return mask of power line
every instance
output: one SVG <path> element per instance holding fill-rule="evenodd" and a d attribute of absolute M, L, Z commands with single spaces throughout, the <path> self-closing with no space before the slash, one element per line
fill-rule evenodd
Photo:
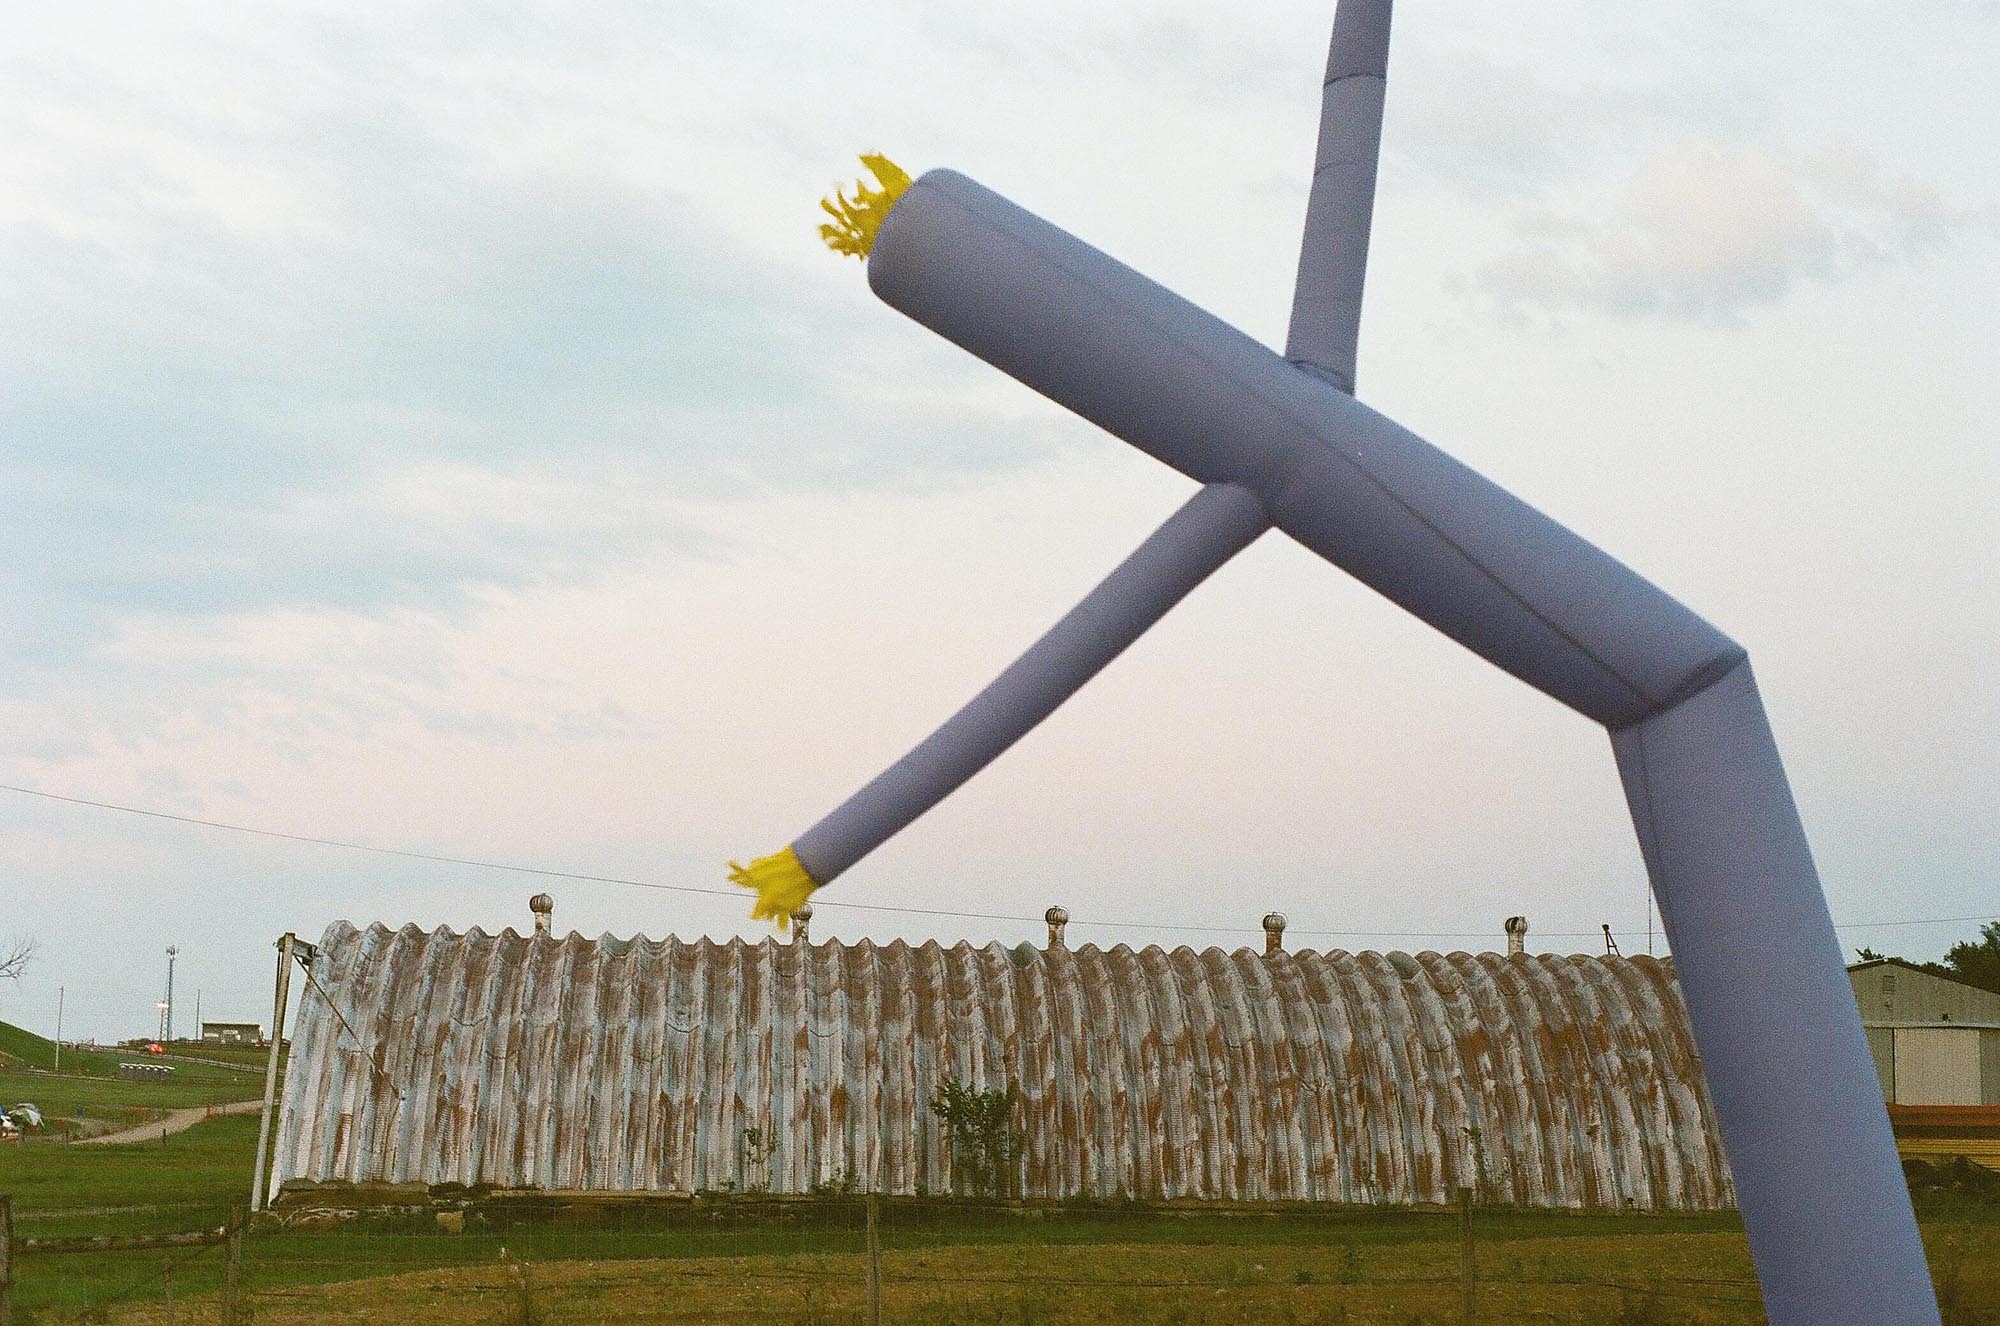
<path fill-rule="evenodd" d="M 603 876 L 393 848 L 230 823 L 49 792 L 13 785 L 0 784 L 0 790 L 61 802 L 178 823 L 300 843 L 440 863 L 550 877 L 716 896 L 742 898 L 742 891 L 674 885 L 658 882 Z"/>
<path fill-rule="evenodd" d="M 0 790 L 30 797 L 193 826 L 343 850 L 542 877 L 742 900 L 743 890 L 684 885 L 416 851 L 225 822 L 1 783 Z M 814 907 L 947 918 L 1040 923 L 1039 916 L 816 899 Z M 1071 924 L 1120 929 L 1148 929 L 1174 932 L 1255 934 L 1257 929 L 1239 926 L 1073 918 Z M 1334 930 L 1297 927 L 1291 933 L 1321 936 L 1351 936 L 1373 938 L 1484 938 L 1491 931 L 1445 931 Z M 1839 930 L 1988 922 L 1999 918 L 1980 915 L 1844 923 L 1835 926 Z M 1598 938 L 1600 930 L 1573 932 L 1541 931 L 1548 938 Z"/>

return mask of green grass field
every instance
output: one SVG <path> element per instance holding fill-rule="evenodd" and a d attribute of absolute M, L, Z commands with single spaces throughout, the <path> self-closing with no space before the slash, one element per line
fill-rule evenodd
<path fill-rule="evenodd" d="M 178 1232 L 219 1226 L 248 1195 L 258 1121 L 255 1115 L 218 1118 L 158 1141 L 118 1146 L 81 1146 L 62 1141 L 60 1119 L 84 1119 L 122 1125 L 150 1120 L 171 1110 L 260 1097 L 262 1077 L 232 1069 L 175 1061 L 175 1076 L 165 1082 L 124 1082 L 114 1076 L 118 1064 L 140 1055 L 64 1050 L 62 1074 L 25 1068 L 53 1063 L 51 1042 L 0 1023 L 0 1100 L 36 1102 L 52 1125 L 46 1132 L 0 1147 L 0 1193 L 13 1197 L 17 1235 L 25 1239 L 95 1235 Z M 143 1252 L 54 1258 L 24 1274 L 16 1302 L 65 1321 L 84 1308 L 103 1303 L 140 1270 L 148 1293 L 161 1293 L 157 1257 Z"/>
<path fill-rule="evenodd" d="M 0 1099 L 10 1104 L 31 1100 L 51 1122 L 70 1118 L 138 1123 L 167 1110 L 262 1097 L 261 1083 L 235 1077 L 174 1079 L 163 1083 L 127 1082 L 112 1079 L 0 1070 Z M 26 1145 L 30 1148 L 47 1143 L 32 1139 Z"/>
<path fill-rule="evenodd" d="M 247 1200 L 258 1120 L 254 1114 L 210 1120 L 159 1142 L 97 1147 L 32 1142 L 0 1148 L 0 1192 L 14 1197 L 17 1230 L 25 1237 L 151 1232 L 195 1229 L 224 1223 L 232 1205 Z"/>
<path fill-rule="evenodd" d="M 1458 1321 L 1458 1226 L 1450 1213 L 1341 1208 L 1275 1215 L 1072 1209 L 1031 1218 L 930 1205 L 891 1204 L 884 1227 L 887 1320 L 1023 1326 L 1105 1326 L 1114 1321 L 1305 1323 L 1394 1326 Z M 259 1323 L 517 1322 L 525 1290 L 542 1323 L 743 1321 L 751 1326 L 823 1326 L 858 1320 L 863 1297 L 861 1207 L 852 1199 L 797 1206 L 789 1219 L 734 1227 L 599 1210 L 447 1230 L 426 1215 L 321 1229 L 258 1227 L 245 1242 L 245 1273 Z M 1761 1320 L 1740 1225 L 1733 1214 L 1671 1217 L 1482 1210 L 1477 1216 L 1480 1322 L 1746 1324 Z M 216 1229 L 247 1199 L 258 1120 L 254 1115 L 212 1119 L 160 1141 L 91 1148 L 42 1139 L 0 1147 L 0 1192 L 13 1197 L 17 1233 L 24 1239 Z M 164 1266 L 172 1264 L 175 1326 L 215 1320 L 223 1258 L 217 1249 L 25 1254 L 18 1267 L 17 1322 L 166 1322 Z M 0 1096 L 99 1118 L 251 1096 L 262 1083 L 224 1068 L 162 1084 L 0 1070 Z M 1961 1305 L 1949 1326 L 2000 1326 L 2000 1205 L 1939 1206 L 1922 1210 L 1936 1270 Z M 31 1061 L 48 1043 L 0 1035 L 7 1053 Z"/>
<path fill-rule="evenodd" d="M 1457 1224 L 1451 1213 L 1357 1209 L 1279 1215 L 1171 1214 L 1076 1210 L 1032 1218 L 903 1205 L 890 1208 L 884 1230 L 889 1320 L 1094 1326 L 1115 1321 L 1437 1324 L 1457 1321 Z M 522 1264 L 543 1322 L 717 1320 L 819 1326 L 856 1320 L 861 1302 L 861 1207 L 854 1199 L 807 1206 L 804 1219 L 735 1229 L 606 1214 L 629 1225 L 582 1225 L 559 1215 L 537 1223 L 448 1231 L 426 1216 L 325 1229 L 258 1229 L 246 1241 L 245 1274 L 260 1322 L 516 1321 Z M 1673 1217 L 1485 1211 L 1476 1214 L 1482 1321 L 1725 1323 L 1758 1322 L 1746 1248 L 1734 1215 Z M 118 1147 L 27 1146 L 0 1151 L 0 1190 L 13 1193 L 23 1238 L 215 1228 L 245 1196 L 258 1121 L 253 1116 L 211 1120 L 161 1142 Z M 215 1249 L 25 1256 L 16 1301 L 34 1322 L 70 1322 L 87 1314 L 136 1323 L 165 1322 L 163 1264 L 172 1262 L 177 1324 L 213 1320 L 222 1259 Z M 1967 1306 L 1958 1324 L 2000 1321 L 2000 1208 L 1927 1211 L 1926 1234 Z"/>
<path fill-rule="evenodd" d="M 268 1047 L 251 1045 L 197 1044 L 190 1045 L 177 1042 L 171 1049 L 175 1053 L 203 1059 L 218 1061 L 239 1065 L 245 1069 L 261 1073 L 265 1066 L 268 1054 Z"/>

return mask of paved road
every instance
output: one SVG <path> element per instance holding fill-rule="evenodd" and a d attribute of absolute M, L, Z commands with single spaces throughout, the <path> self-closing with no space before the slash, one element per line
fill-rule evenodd
<path fill-rule="evenodd" d="M 173 1111 L 164 1117 L 142 1125 L 78 1141 L 74 1145 L 111 1145 L 158 1141 L 168 1135 L 182 1131 L 212 1116 L 248 1114 L 258 1111 L 263 1101 L 259 1099 L 208 1106 L 194 1107 Z"/>

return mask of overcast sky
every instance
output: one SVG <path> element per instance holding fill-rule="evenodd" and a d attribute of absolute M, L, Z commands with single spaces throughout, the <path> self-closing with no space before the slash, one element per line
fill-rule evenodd
<path fill-rule="evenodd" d="M 0 76 L 0 781 L 49 792 L 393 848 L 712 888 L 725 860 L 779 848 L 967 699 L 1187 496 L 1189 484 L 875 302 L 859 267 L 817 247 L 815 202 L 867 149 L 968 173 L 1275 345 L 1282 342 L 1315 128 L 1329 4 L 1059 3 L 35 5 L 12 16 Z M 1503 5 L 1409 0 L 1397 15 L 1359 394 L 1644 572 L 1750 647 L 1839 922 L 1997 915 L 2000 327 L 1999 6 L 1989 1 Z M 1034 918 L 1058 900 L 1077 918 L 1071 942 L 1251 943 L 1264 910 L 1285 910 L 1300 947 L 1491 948 L 1508 913 L 1529 915 L 1534 948 L 1581 950 L 1608 920 L 1628 953 L 1645 947 L 1644 877 L 1604 735 L 1272 534 L 1224 571 L 1018 749 L 820 898 Z M 346 920 L 524 927 L 535 878 L 231 834 L 0 792 L 0 930 L 40 939 L 28 979 L 0 989 L 0 1016 L 47 1032 L 63 985 L 71 1035 L 134 1035 L 151 1025 L 168 943 L 181 945 L 179 1018 L 269 1019 L 270 940 Z M 740 899 L 555 880 L 559 929 L 758 936 Z M 1021 940 L 1040 923 L 823 907 L 817 935 Z M 1843 939 L 1927 958 L 1974 924 L 1845 930 Z"/>

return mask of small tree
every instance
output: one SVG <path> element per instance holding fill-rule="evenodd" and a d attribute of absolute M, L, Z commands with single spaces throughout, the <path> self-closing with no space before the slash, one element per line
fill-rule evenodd
<path fill-rule="evenodd" d="M 760 1194 L 769 1190 L 769 1161 L 777 1146 L 776 1135 L 768 1135 L 761 1126 L 751 1125 L 742 1130 L 740 1141 L 744 1190 Z"/>
<path fill-rule="evenodd" d="M 31 936 L 16 940 L 0 943 L 0 980 L 18 980 L 36 953 L 38 945 Z"/>
<path fill-rule="evenodd" d="M 1017 1087 L 1011 1081 L 1006 1088 L 977 1091 L 955 1079 L 947 1079 L 930 1102 L 930 1110 L 946 1124 L 951 1138 L 954 1173 L 962 1176 L 976 1195 L 1002 1197 L 1014 1176 L 1014 1168 L 1024 1149 L 1024 1138 L 1011 1124 Z"/>
<path fill-rule="evenodd" d="M 1946 952 L 1941 966 L 1950 975 L 1969 984 L 2000 994 L 2000 920 L 1981 925 L 1979 940 L 1955 942 Z"/>

